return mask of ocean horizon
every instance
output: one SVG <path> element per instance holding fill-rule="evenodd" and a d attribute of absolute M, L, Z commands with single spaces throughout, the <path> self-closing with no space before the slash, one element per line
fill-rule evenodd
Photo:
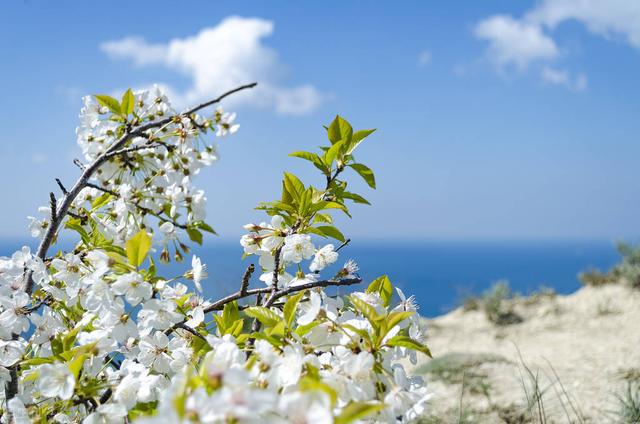
<path fill-rule="evenodd" d="M 369 240 L 351 242 L 341 250 L 339 262 L 322 275 L 328 276 L 348 259 L 356 260 L 360 268 L 359 275 L 364 278 L 364 284 L 381 275 L 387 274 L 395 286 L 399 287 L 408 295 L 415 295 L 422 315 L 431 317 L 443 314 L 459 305 L 465 297 L 481 294 L 499 280 L 507 280 L 514 292 L 525 294 L 544 288 L 550 288 L 561 294 L 569 294 L 581 286 L 577 274 L 590 268 L 606 270 L 619 261 L 619 256 L 612 241 L 435 241 Z M 236 291 L 243 273 L 250 263 L 257 263 L 254 257 L 242 258 L 242 248 L 238 243 L 230 240 L 220 239 L 211 241 L 193 249 L 193 253 L 201 257 L 208 268 L 209 278 L 203 282 L 205 297 L 217 297 Z M 160 267 L 161 275 L 169 277 L 180 275 L 190 267 L 190 255 L 182 262 Z M 25 244 L 15 240 L 0 241 L 0 256 L 7 256 Z M 262 284 L 255 273 L 251 285 L 258 288 Z M 27 245 L 33 246 L 35 240 L 31 239 Z"/>

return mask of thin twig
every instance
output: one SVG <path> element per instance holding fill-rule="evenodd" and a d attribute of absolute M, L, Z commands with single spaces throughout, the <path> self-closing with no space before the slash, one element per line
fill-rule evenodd
<path fill-rule="evenodd" d="M 208 344 L 209 344 L 205 337 L 204 336 L 188 326 L 182 323 L 178 324 L 176 327 L 186 331 L 195 336 L 203 340 Z"/>
<path fill-rule="evenodd" d="M 244 274 L 241 282 L 240 293 L 240 294 L 244 295 L 247 291 L 249 286 L 251 276 L 255 270 L 255 268 L 254 264 L 250 264 Z"/>
<path fill-rule="evenodd" d="M 123 154 L 124 154 L 142 150 L 151 149 L 162 146 L 166 147 L 166 145 L 158 143 L 156 144 L 152 144 L 137 146 L 130 147 L 111 152 L 105 156 L 109 159 Z"/>
<path fill-rule="evenodd" d="M 339 251 L 346 246 L 351 242 L 351 239 L 349 238 L 347 238 L 339 247 L 335 249 L 335 252 L 337 252 Z"/>
<path fill-rule="evenodd" d="M 50 207 L 51 223 L 57 221 L 57 201 L 54 193 L 50 191 Z"/>
<path fill-rule="evenodd" d="M 79 168 L 83 171 L 85 171 L 86 167 L 80 160 L 76 158 L 76 159 L 73 160 L 73 163 Z"/>
<path fill-rule="evenodd" d="M 67 195 L 68 193 L 67 189 L 65 187 L 62 183 L 60 179 L 59 178 L 55 178 L 55 180 L 61 190 L 63 194 L 63 195 Z"/>
<path fill-rule="evenodd" d="M 93 188 L 102 192 L 110 194 L 116 197 L 119 197 L 119 194 L 116 192 L 112 190 L 105 188 L 93 183 L 87 182 L 86 185 L 86 187 Z"/>
<path fill-rule="evenodd" d="M 267 307 L 272 305 L 275 300 L 293 293 L 309 289 L 321 287 L 340 286 L 345 286 L 358 284 L 363 281 L 360 277 L 337 279 L 333 279 L 317 281 L 289 287 L 279 290 L 272 294 L 267 302 L 263 306 Z M 248 297 L 270 293 L 272 292 L 271 286 L 266 288 L 251 289 L 244 292 L 239 291 L 218 300 L 214 302 L 206 308 L 204 308 L 204 314 L 220 310 L 227 304 L 234 301 Z M 165 330 L 165 334 L 169 334 L 187 320 L 184 320 Z"/>

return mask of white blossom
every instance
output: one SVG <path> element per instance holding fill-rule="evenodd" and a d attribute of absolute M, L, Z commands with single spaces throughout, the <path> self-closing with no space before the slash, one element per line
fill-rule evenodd
<path fill-rule="evenodd" d="M 38 370 L 39 375 L 36 384 L 37 388 L 44 396 L 51 397 L 58 397 L 65 400 L 70 399 L 73 394 L 75 383 L 75 378 L 66 364 L 61 363 L 57 364 L 46 364 L 39 367 Z"/>

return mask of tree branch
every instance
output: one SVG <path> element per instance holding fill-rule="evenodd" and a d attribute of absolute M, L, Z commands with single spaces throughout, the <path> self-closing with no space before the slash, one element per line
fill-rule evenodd
<path fill-rule="evenodd" d="M 255 268 L 254 264 L 250 264 L 244 274 L 241 282 L 240 293 L 240 294 L 244 295 L 247 291 L 249 286 L 250 279 L 255 269 Z"/>
<path fill-rule="evenodd" d="M 60 179 L 59 178 L 55 178 L 55 180 L 61 190 L 63 194 L 63 195 L 67 195 L 68 193 L 67 189 L 65 187 L 62 183 Z"/>
<path fill-rule="evenodd" d="M 39 246 L 36 254 L 40 259 L 44 259 L 54 239 L 56 233 L 71 205 L 83 188 L 85 188 L 94 174 L 110 157 L 115 152 L 123 148 L 128 141 L 136 137 L 143 136 L 145 132 L 151 129 L 161 127 L 171 122 L 175 117 L 174 115 L 160 120 L 148 123 L 140 126 L 134 129 L 128 128 L 123 136 L 119 139 L 105 152 L 97 158 L 91 164 L 86 167 L 79 162 L 74 161 L 83 171 L 80 177 L 64 197 L 63 201 L 55 212 L 56 219 L 52 221 Z M 176 116 L 188 116 L 204 108 L 220 102 L 225 98 L 237 92 L 255 87 L 257 83 L 242 85 L 223 94 L 217 98 L 194 107 Z M 34 283 L 31 273 L 29 273 L 25 289 L 28 294 L 32 294 Z"/>
<path fill-rule="evenodd" d="M 99 156 L 90 165 L 84 165 L 77 159 L 73 162 L 82 170 L 82 174 L 71 188 L 67 190 L 57 181 L 64 195 L 61 203 L 58 207 L 54 194 L 50 194 L 51 206 L 51 222 L 39 245 L 36 256 L 44 261 L 48 251 L 56 236 L 58 230 L 74 201 L 81 191 L 91 183 L 89 181 L 103 164 L 116 152 L 124 148 L 127 142 L 136 137 L 144 137 L 148 130 L 161 127 L 172 122 L 177 116 L 188 116 L 202 109 L 220 102 L 226 97 L 243 90 L 255 87 L 258 83 L 254 83 L 243 85 L 228 91 L 213 100 L 205 102 L 179 114 L 141 125 L 133 129 L 128 124 L 124 134 L 118 140 L 114 142 L 108 150 Z M 17 365 L 10 368 L 11 379 L 6 383 L 5 392 L 6 401 L 12 399 L 18 393 L 18 378 L 17 373 L 18 369 Z M 25 292 L 31 296 L 35 284 L 32 271 L 27 271 L 25 275 Z"/>
<path fill-rule="evenodd" d="M 362 282 L 361 277 L 352 277 L 354 278 L 336 279 L 322 280 L 289 287 L 273 292 L 271 287 L 262 288 L 247 290 L 243 292 L 239 291 L 218 300 L 214 302 L 206 308 L 204 308 L 204 314 L 220 310 L 227 304 L 240 299 L 263 294 L 272 293 L 268 301 L 263 306 L 268 307 L 276 300 L 284 296 L 304 290 L 321 287 L 346 286 L 358 284 Z M 186 319 L 165 330 L 165 334 L 169 334 L 177 328 L 184 324 Z"/>

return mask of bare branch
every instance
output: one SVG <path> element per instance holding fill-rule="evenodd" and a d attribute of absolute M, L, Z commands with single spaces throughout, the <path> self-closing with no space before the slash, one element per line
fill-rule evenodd
<path fill-rule="evenodd" d="M 186 331 L 194 336 L 198 337 L 204 341 L 208 344 L 209 344 L 205 337 L 193 329 L 189 327 L 183 323 L 179 323 L 176 327 Z"/>
<path fill-rule="evenodd" d="M 50 191 L 50 207 L 51 223 L 56 222 L 57 220 L 57 201 L 54 193 Z"/>
<path fill-rule="evenodd" d="M 119 194 L 116 192 L 112 190 L 105 188 L 93 183 L 87 182 L 86 185 L 86 187 L 93 188 L 102 192 L 110 194 L 116 197 L 119 197 Z"/>
<path fill-rule="evenodd" d="M 247 291 L 249 286 L 250 279 L 255 269 L 255 268 L 254 264 L 250 264 L 244 274 L 241 283 L 240 294 L 244 295 Z"/>
<path fill-rule="evenodd" d="M 348 238 L 335 250 L 336 252 L 340 251 L 343 247 L 347 246 L 351 241 L 351 240 L 352 239 Z"/>
<path fill-rule="evenodd" d="M 83 171 L 87 168 L 86 167 L 80 160 L 76 158 L 76 159 L 73 160 L 73 163 Z"/>
<path fill-rule="evenodd" d="M 166 148 L 166 145 L 160 143 L 152 144 L 146 144 L 144 145 L 125 148 L 106 154 L 107 159 L 124 154 L 142 150 L 151 149 L 162 146 Z"/>
<path fill-rule="evenodd" d="M 263 306 L 271 306 L 275 300 L 293 293 L 309 289 L 321 287 L 346 286 L 358 284 L 362 282 L 361 277 L 354 277 L 352 278 L 336 279 L 322 280 L 289 287 L 273 292 L 271 287 L 247 290 L 244 293 L 239 291 L 220 299 L 214 302 L 206 308 L 204 308 L 204 314 L 219 310 L 229 303 L 244 298 L 250 297 L 256 295 L 272 293 L 268 300 Z M 165 334 L 169 334 L 187 320 L 184 320 L 165 330 Z"/>
<path fill-rule="evenodd" d="M 68 193 L 67 189 L 65 187 L 62 183 L 60 179 L 59 178 L 55 178 L 55 180 L 61 190 L 63 194 L 63 195 L 67 195 Z"/>

